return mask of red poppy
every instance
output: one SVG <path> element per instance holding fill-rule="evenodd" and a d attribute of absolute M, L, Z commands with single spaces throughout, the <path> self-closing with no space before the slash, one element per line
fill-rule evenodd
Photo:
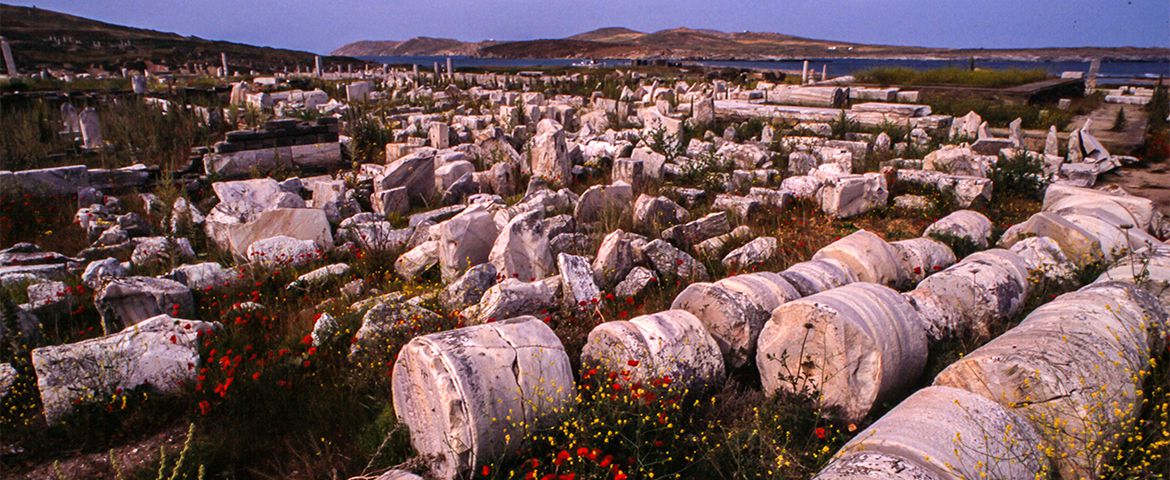
<path fill-rule="evenodd" d="M 822 440 L 826 438 L 826 433 L 825 429 L 821 427 L 817 427 L 814 432 L 817 438 Z"/>
<path fill-rule="evenodd" d="M 629 366 L 633 367 L 637 367 L 639 365 L 639 361 L 635 359 L 632 359 L 627 362 Z"/>
<path fill-rule="evenodd" d="M 567 450 L 561 450 L 553 461 L 553 464 L 559 467 L 567 460 L 572 456 Z"/>
<path fill-rule="evenodd" d="M 485 477 L 489 476 L 491 471 L 490 467 L 488 465 L 484 465 L 481 469 L 481 475 Z"/>

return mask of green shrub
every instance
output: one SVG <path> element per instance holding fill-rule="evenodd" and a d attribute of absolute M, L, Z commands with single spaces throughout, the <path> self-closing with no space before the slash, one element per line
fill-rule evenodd
<path fill-rule="evenodd" d="M 1120 108 L 1116 116 L 1113 124 L 1111 130 L 1115 132 L 1119 132 L 1124 130 L 1127 124 L 1127 121 L 1124 108 Z"/>
<path fill-rule="evenodd" d="M 393 140 L 391 130 L 381 118 L 355 109 L 350 110 L 346 115 L 347 131 L 352 140 L 350 146 L 354 161 L 362 162 L 381 163 L 385 160 L 384 155 L 385 145 Z"/>
<path fill-rule="evenodd" d="M 642 140 L 643 144 L 655 152 L 665 156 L 668 162 L 678 157 L 685 155 L 686 151 L 685 135 L 668 134 L 663 126 L 652 130 Z"/>
<path fill-rule="evenodd" d="M 1149 123 L 1148 127 L 1151 131 L 1163 128 L 1167 126 L 1167 117 L 1170 116 L 1170 94 L 1160 78 L 1158 83 L 1155 87 L 1151 100 L 1145 107 L 1149 114 Z"/>
<path fill-rule="evenodd" d="M 847 133 L 851 133 L 859 131 L 859 123 L 848 118 L 845 111 L 843 109 L 838 118 L 830 123 L 831 130 L 833 139 L 844 139 Z"/>
<path fill-rule="evenodd" d="M 993 181 L 996 197 L 1014 197 L 1036 199 L 1041 199 L 1051 179 L 1044 171 L 1042 161 L 1038 158 L 1030 156 L 1027 151 L 1021 150 L 1016 155 L 1009 157 L 1001 154 L 999 159 L 993 168 L 990 177 Z"/>
<path fill-rule="evenodd" d="M 1014 86 L 1043 80 L 1048 77 L 1044 69 L 972 70 L 951 67 L 923 70 L 901 67 L 878 67 L 854 74 L 858 80 L 865 83 L 875 83 L 883 85 L 959 85 L 996 88 Z"/>

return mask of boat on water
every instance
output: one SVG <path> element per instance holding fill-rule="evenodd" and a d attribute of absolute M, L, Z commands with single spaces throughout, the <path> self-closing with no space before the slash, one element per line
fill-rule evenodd
<path fill-rule="evenodd" d="M 600 67 L 604 67 L 606 63 L 602 62 L 600 63 L 595 61 L 592 57 L 581 61 L 575 62 L 569 64 L 573 67 L 583 67 L 587 68 Z"/>

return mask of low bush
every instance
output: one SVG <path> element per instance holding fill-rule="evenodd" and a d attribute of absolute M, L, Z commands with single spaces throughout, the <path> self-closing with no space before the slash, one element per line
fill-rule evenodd
<path fill-rule="evenodd" d="M 953 67 L 923 70 L 901 67 L 878 67 L 853 74 L 860 82 L 887 85 L 958 85 L 996 88 L 1014 86 L 1044 80 L 1049 75 L 1042 69 L 973 70 Z"/>
<path fill-rule="evenodd" d="M 995 195 L 999 197 L 1010 196 L 1037 199 L 1042 199 L 1045 191 L 1051 179 L 1044 171 L 1042 161 L 1038 158 L 1031 156 L 1028 151 L 1021 150 L 1016 155 L 1009 157 L 1002 154 L 992 169 L 990 177 L 995 187 Z"/>

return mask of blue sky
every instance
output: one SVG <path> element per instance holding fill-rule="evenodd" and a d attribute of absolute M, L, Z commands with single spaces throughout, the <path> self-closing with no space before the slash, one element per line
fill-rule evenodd
<path fill-rule="evenodd" d="M 5 0 L 11 4 L 32 5 L 114 23 L 245 43 L 326 52 L 354 40 L 404 39 L 422 35 L 466 40 L 558 38 L 606 26 L 624 26 L 645 32 L 681 26 L 736 31 L 770 31 L 815 38 L 855 42 L 942 47 L 1149 46 L 1170 47 L 1170 0 L 666 0 L 591 1 L 587 0 L 323 0 L 42 0 L 33 2 Z"/>

